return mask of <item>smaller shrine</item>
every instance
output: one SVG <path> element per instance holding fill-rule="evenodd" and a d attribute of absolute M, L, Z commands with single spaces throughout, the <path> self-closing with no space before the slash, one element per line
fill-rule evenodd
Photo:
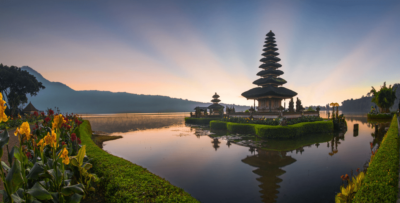
<path fill-rule="evenodd" d="M 211 97 L 214 98 L 210 101 L 214 103 L 209 106 L 208 105 L 208 109 L 210 109 L 210 115 L 223 115 L 224 111 L 223 113 L 224 106 L 223 106 L 219 104 L 218 104 L 221 100 L 219 98 L 220 96 L 216 93 Z"/>
<path fill-rule="evenodd" d="M 35 111 L 38 112 L 40 111 L 38 110 L 33 106 L 31 102 L 29 102 L 29 104 L 23 109 L 23 113 L 29 114 L 33 114 Z"/>

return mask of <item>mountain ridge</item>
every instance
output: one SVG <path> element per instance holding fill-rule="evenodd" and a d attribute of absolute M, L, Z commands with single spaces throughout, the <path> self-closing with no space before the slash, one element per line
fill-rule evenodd
<path fill-rule="evenodd" d="M 45 110 L 48 108 L 58 107 L 61 112 L 88 113 L 143 113 L 166 112 L 183 112 L 194 111 L 195 106 L 201 106 L 206 107 L 212 104 L 210 103 L 199 102 L 169 97 L 168 96 L 135 94 L 124 92 L 117 92 L 94 90 L 87 90 L 77 91 L 62 83 L 50 81 L 42 76 L 39 72 L 28 66 L 22 66 L 21 69 L 26 71 L 35 76 L 38 81 L 43 83 L 46 88 L 42 90 L 35 96 L 28 95 L 28 102 L 32 102 L 35 107 L 40 110 Z M 245 106 L 235 105 L 235 109 L 239 111 L 249 110 L 250 106 Z M 220 104 L 225 106 L 227 105 L 222 103 Z"/>

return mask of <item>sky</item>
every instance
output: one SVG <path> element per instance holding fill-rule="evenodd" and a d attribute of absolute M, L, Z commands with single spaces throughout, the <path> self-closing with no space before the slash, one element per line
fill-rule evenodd
<path fill-rule="evenodd" d="M 389 84 L 400 83 L 400 1 L 360 0 L 291 0 L 268 1 L 214 0 L 173 1 L 167 0 L 131 1 L 0 1 L 0 62 L 5 65 L 30 66 L 51 81 L 61 82 L 76 90 L 97 90 L 166 96 L 204 102 L 209 102 L 216 91 L 223 103 L 245 105 L 252 105 L 253 101 L 240 96 L 244 92 L 257 86 L 252 84 L 258 77 L 260 61 L 266 33 L 272 30 L 275 34 L 283 78 L 288 82 L 283 86 L 296 92 L 304 105 L 321 105 L 360 97 L 370 91 L 371 86 L 378 88 L 385 82 Z"/>

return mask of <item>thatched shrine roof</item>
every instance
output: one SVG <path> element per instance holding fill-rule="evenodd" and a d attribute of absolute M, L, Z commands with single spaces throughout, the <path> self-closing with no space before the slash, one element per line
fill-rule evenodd
<path fill-rule="evenodd" d="M 223 108 L 221 109 L 225 108 L 225 107 L 219 104 L 213 104 L 209 106 L 208 105 L 208 109 L 220 109 Z"/>
<path fill-rule="evenodd" d="M 31 112 L 38 111 L 31 103 L 30 101 L 29 103 L 23 110 L 23 112 Z"/>
<path fill-rule="evenodd" d="M 267 87 L 257 87 L 249 90 L 243 93 L 242 92 L 242 96 L 247 97 L 245 98 L 251 99 L 268 96 L 275 96 L 285 98 L 289 98 L 293 97 L 297 95 L 297 93 L 293 91 L 283 87 L 277 87 L 269 86 Z"/>

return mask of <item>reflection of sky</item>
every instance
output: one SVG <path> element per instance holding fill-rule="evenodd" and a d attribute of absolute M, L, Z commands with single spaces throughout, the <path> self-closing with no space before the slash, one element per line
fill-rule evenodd
<path fill-rule="evenodd" d="M 123 135 L 122 139 L 104 142 L 104 150 L 133 162 L 164 178 L 173 184 L 183 189 L 202 202 L 253 202 L 270 201 L 278 190 L 277 198 L 278 202 L 334 202 L 334 196 L 339 190 L 341 183 L 340 176 L 354 171 L 358 168 L 363 168 L 364 164 L 369 161 L 370 153 L 370 144 L 373 140 L 371 134 L 375 131 L 365 123 L 359 115 L 345 115 L 354 119 L 348 119 L 348 129 L 341 140 L 337 137 L 331 141 L 322 143 L 317 147 L 313 144 L 286 153 L 286 159 L 294 159 L 294 162 L 284 165 L 275 151 L 268 153 L 276 155 L 265 155 L 259 156 L 261 152 L 255 155 L 251 154 L 248 147 L 244 147 L 233 144 L 228 148 L 225 140 L 221 140 L 217 152 L 213 147 L 213 139 L 208 136 L 209 131 L 193 126 L 186 126 L 179 122 L 160 128 L 150 126 L 146 129 L 122 133 L 115 132 L 115 135 Z M 359 136 L 354 137 L 353 128 L 354 124 L 359 124 Z M 159 117 L 152 115 L 146 119 L 158 120 L 168 115 L 164 114 Z M 248 157 L 253 157 L 252 165 L 246 164 Z M 171 115 L 172 119 L 181 116 L 182 121 L 184 115 Z M 338 152 L 330 156 L 332 148 Z M 114 114 L 109 116 L 119 118 Z"/>
<path fill-rule="evenodd" d="M 28 2 L 0 1 L 1 42 L 0 63 L 8 65 L 29 65 L 51 81 L 59 81 L 77 90 L 95 89 L 143 94 L 163 95 L 200 101 L 208 101 L 213 92 L 218 92 L 223 102 L 249 105 L 252 103 L 241 97 L 241 93 L 253 87 L 252 82 L 257 78 L 258 66 L 265 34 L 270 30 L 275 31 L 282 65 L 282 69 L 285 73 L 282 77 L 289 82 L 284 86 L 297 91 L 304 105 L 321 104 L 361 96 L 369 91 L 371 85 L 376 86 L 380 85 L 385 81 L 390 84 L 396 82 L 399 47 L 400 43 L 398 22 L 400 18 L 400 3 L 396 1 L 263 1 L 259 0 L 245 1 L 178 1 L 162 1 L 153 0 L 130 2 L 126 1 L 112 2 L 101 1 L 91 2 Z"/>

